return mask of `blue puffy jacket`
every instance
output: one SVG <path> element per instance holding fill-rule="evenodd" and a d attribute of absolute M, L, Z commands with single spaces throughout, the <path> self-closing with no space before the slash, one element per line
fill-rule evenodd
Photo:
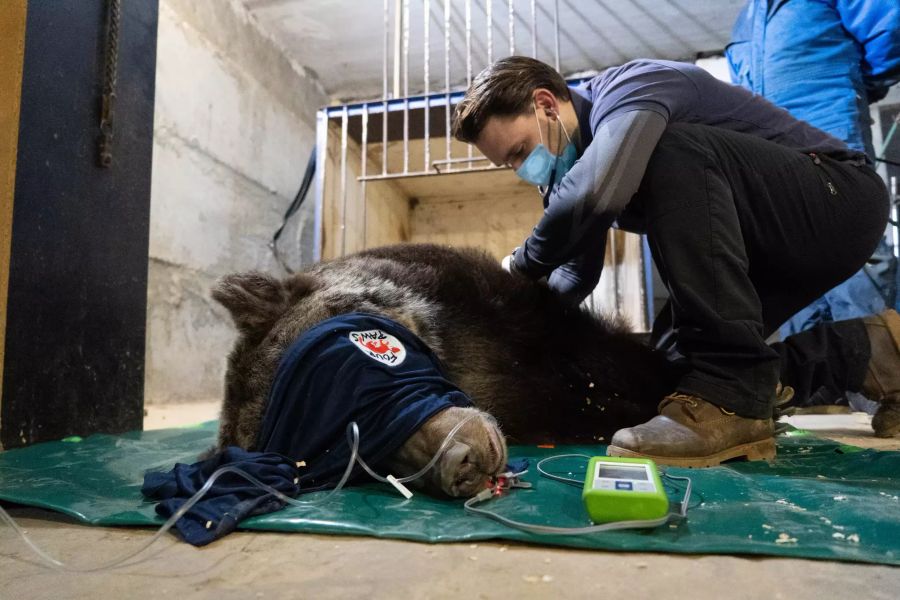
<path fill-rule="evenodd" d="M 749 0 L 735 23 L 731 43 L 726 50 L 733 81 L 761 95 L 800 118 L 846 142 L 849 146 L 873 156 L 868 105 L 884 97 L 889 87 L 900 81 L 900 0 Z"/>

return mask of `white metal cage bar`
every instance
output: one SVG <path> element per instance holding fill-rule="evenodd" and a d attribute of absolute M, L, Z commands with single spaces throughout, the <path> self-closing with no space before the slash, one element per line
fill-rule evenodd
<path fill-rule="evenodd" d="M 325 108 L 318 114 L 317 159 L 322 168 L 316 178 L 316 258 L 320 258 L 325 236 L 323 225 L 326 219 L 335 235 L 330 241 L 329 254 L 343 255 L 369 245 L 370 212 L 368 202 L 379 202 L 378 182 L 418 177 L 441 177 L 449 173 L 480 173 L 507 168 L 490 164 L 487 158 L 452 139 L 452 114 L 479 69 L 494 61 L 495 51 L 527 49 L 529 36 L 531 56 L 542 55 L 560 69 L 559 0 L 484 0 L 446 0 L 383 0 L 382 95 L 380 99 Z M 609 270 L 606 302 L 613 302 L 618 314 L 625 299 L 618 267 Z M 421 10 L 421 31 L 416 32 L 416 45 L 421 39 L 421 56 L 413 44 L 410 19 L 413 3 Z M 549 22 L 552 15 L 553 31 L 544 26 L 546 40 L 539 39 L 538 15 Z M 617 265 L 621 258 L 615 241 L 610 244 L 609 260 Z M 421 74 L 411 68 L 411 57 L 422 56 Z M 383 215 L 373 215 L 371 224 L 377 235 Z M 642 255 L 640 270 L 650 272 L 649 256 Z M 327 216 L 321 200 L 326 193 L 332 194 Z M 503 6 L 502 16 L 494 22 L 494 2 Z M 641 302 L 651 300 L 647 288 L 640 289 Z M 349 159 L 350 148 L 359 159 L 358 167 Z M 521 40 L 516 39 L 516 19 L 520 21 Z M 330 160 L 332 173 L 326 176 L 325 165 Z M 587 308 L 595 308 L 595 297 L 591 297 Z M 495 28 L 499 32 L 498 45 L 494 45 Z M 633 281 L 634 273 L 629 270 L 626 279 Z M 438 66 L 443 53 L 443 74 Z M 644 327 L 651 317 L 648 307 Z M 435 151 L 443 140 L 444 149 Z"/>
<path fill-rule="evenodd" d="M 423 82 L 425 102 L 424 113 L 424 154 L 423 169 L 428 171 L 430 160 L 430 101 L 429 97 L 430 91 L 430 0 L 423 0 L 423 36 L 424 40 L 423 45 Z"/>
<path fill-rule="evenodd" d="M 340 181 L 341 211 L 341 254 L 346 254 L 346 216 L 348 199 L 347 180 L 347 161 L 348 139 L 348 107 L 344 105 L 341 117 L 341 154 L 340 167 L 341 177 Z"/>
<path fill-rule="evenodd" d="M 445 140 L 446 160 L 450 161 L 452 157 L 451 138 L 451 117 L 450 113 L 451 97 L 450 56 L 450 46 L 451 32 L 450 30 L 451 18 L 450 0 L 444 0 L 444 53 L 445 75 Z"/>
<path fill-rule="evenodd" d="M 472 24 L 471 13 L 471 0 L 465 0 L 465 19 L 466 41 L 466 87 L 470 87 L 472 80 L 472 56 L 471 33 Z M 472 168 L 473 154 L 474 154 L 472 145 L 468 145 L 466 151 L 468 161 L 458 161 L 451 159 L 449 154 L 445 163 L 449 169 L 454 164 L 460 162 L 467 162 L 467 168 Z M 436 164 L 434 169 L 439 170 L 439 168 Z"/>
<path fill-rule="evenodd" d="M 472 0 L 444 0 L 436 12 L 436 21 L 443 34 L 443 85 L 434 81 L 432 66 L 432 0 L 383 0 L 382 97 L 377 111 L 371 102 L 363 105 L 368 114 L 381 114 L 380 159 L 381 165 L 380 174 L 373 168 L 357 178 L 361 181 L 375 178 L 384 179 L 483 169 L 487 159 L 474 151 L 471 145 L 455 150 L 464 153 L 460 160 L 454 156 L 454 144 L 451 131 L 453 106 L 458 100 L 456 93 L 472 84 L 477 62 L 481 62 L 480 68 L 493 62 L 495 55 L 494 34 L 498 24 L 494 19 L 494 4 L 500 2 L 504 7 L 507 19 L 506 28 L 509 55 L 516 51 L 516 19 L 530 26 L 531 54 L 536 57 L 540 51 L 537 22 L 541 10 L 547 15 L 553 13 L 553 63 L 559 68 L 559 13 L 558 0 L 530 0 L 527 4 L 513 0 L 487 0 L 475 3 L 484 18 L 483 37 L 478 41 Z M 410 20 L 411 6 L 414 1 L 422 16 L 422 63 L 421 80 L 411 73 L 410 57 L 413 52 Z M 388 114 L 402 110 L 402 132 L 398 135 L 393 129 Z M 422 142 L 421 157 L 413 160 L 411 145 L 413 130 Z M 442 136 L 444 143 L 443 158 L 435 159 L 432 146 Z M 394 141 L 401 146 L 401 163 L 389 161 Z M 443 134 L 435 133 L 431 125 L 435 117 L 443 117 Z M 464 63 L 464 74 L 454 67 L 454 55 L 461 52 Z M 411 92 L 412 81 L 421 81 L 421 92 Z M 370 145 L 365 144 L 363 162 L 367 162 Z M 435 86 L 444 92 L 435 94 Z M 458 35 L 460 42 L 454 43 Z"/>

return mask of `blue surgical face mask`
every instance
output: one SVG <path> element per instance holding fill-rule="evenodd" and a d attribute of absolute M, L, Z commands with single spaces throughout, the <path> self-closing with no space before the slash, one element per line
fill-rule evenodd
<path fill-rule="evenodd" d="M 535 107 L 535 118 L 538 124 L 540 143 L 535 147 L 522 164 L 516 171 L 517 175 L 527 182 L 540 187 L 546 186 L 551 183 L 558 184 L 577 160 L 577 150 L 575 146 L 561 121 L 557 118 L 558 123 L 562 130 L 568 142 L 561 155 L 554 155 L 547 149 L 543 142 L 542 131 Z"/>
<path fill-rule="evenodd" d="M 562 155 L 557 158 L 554 180 L 554 185 L 559 183 L 576 162 L 578 157 L 575 144 L 570 140 L 563 151 Z M 565 131 L 564 125 L 563 130 Z"/>

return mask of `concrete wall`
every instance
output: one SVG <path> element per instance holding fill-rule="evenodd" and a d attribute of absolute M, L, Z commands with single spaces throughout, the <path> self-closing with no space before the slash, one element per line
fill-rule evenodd
<path fill-rule="evenodd" d="M 145 400 L 146 404 L 221 399 L 224 365 L 234 334 L 228 314 L 208 297 L 211 284 L 222 274 L 253 269 L 280 272 L 267 246 L 300 183 L 315 137 L 315 111 L 328 101 L 314 75 L 290 60 L 257 26 L 240 3 L 231 0 L 162 0 L 160 4 L 154 134 Z M 312 197 L 301 214 L 295 216 L 279 243 L 292 266 L 312 256 Z"/>

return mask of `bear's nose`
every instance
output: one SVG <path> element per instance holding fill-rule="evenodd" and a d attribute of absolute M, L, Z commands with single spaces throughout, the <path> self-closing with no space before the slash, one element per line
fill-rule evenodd
<path fill-rule="evenodd" d="M 461 442 L 454 442 L 452 446 L 446 450 L 440 461 L 440 466 L 441 488 L 450 495 L 454 495 L 453 490 L 455 484 L 459 478 L 461 469 L 469 463 L 469 457 L 471 450 L 470 446 Z"/>

